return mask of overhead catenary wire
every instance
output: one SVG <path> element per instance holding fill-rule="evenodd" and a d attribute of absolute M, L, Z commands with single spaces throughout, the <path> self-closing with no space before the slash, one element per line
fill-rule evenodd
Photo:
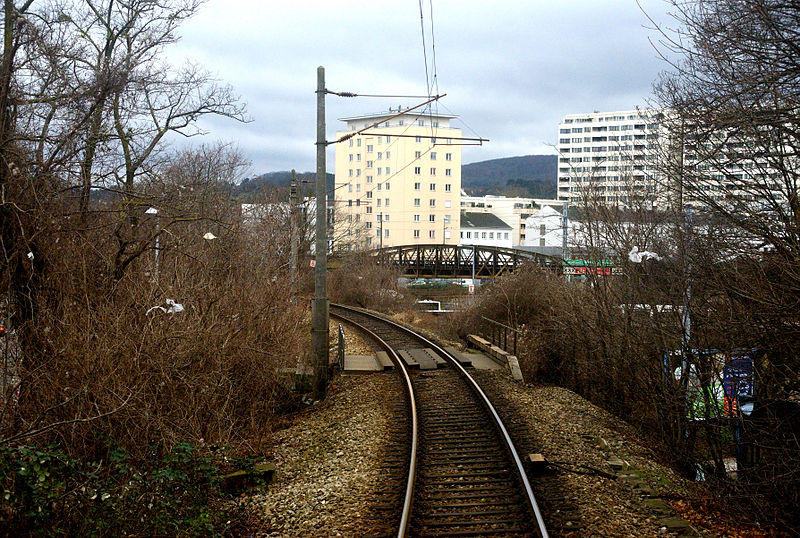
<path fill-rule="evenodd" d="M 430 95 L 401 95 L 379 94 L 363 94 L 351 92 L 337 92 L 325 89 L 325 93 L 327 94 L 350 98 L 351 97 L 358 97 L 381 98 L 398 98 L 421 99 L 427 99 L 431 97 Z"/>

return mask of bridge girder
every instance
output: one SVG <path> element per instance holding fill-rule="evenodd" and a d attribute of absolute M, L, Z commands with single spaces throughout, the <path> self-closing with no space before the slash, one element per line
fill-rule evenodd
<path fill-rule="evenodd" d="M 376 254 L 382 261 L 402 268 L 404 276 L 418 278 L 470 278 L 473 273 L 473 262 L 475 278 L 494 278 L 507 272 L 511 272 L 525 263 L 533 263 L 541 267 L 561 271 L 562 264 L 560 259 L 528 251 L 501 247 L 430 244 L 417 244 L 388 247 L 376 250 Z"/>

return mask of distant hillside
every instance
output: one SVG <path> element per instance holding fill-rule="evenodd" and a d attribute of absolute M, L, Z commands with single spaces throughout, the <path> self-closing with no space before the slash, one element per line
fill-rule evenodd
<path fill-rule="evenodd" d="M 544 198 L 555 198 L 557 178 L 557 155 L 529 155 L 488 160 L 469 164 L 462 166 L 462 187 L 472 195 L 495 194 L 499 195 Z M 257 195 L 265 188 L 277 187 L 287 192 L 283 195 L 288 196 L 288 189 L 291 179 L 291 171 L 279 171 L 265 173 L 254 178 L 247 178 L 235 187 L 234 195 L 243 202 L 255 200 Z M 315 179 L 315 172 L 299 172 L 295 175 L 300 182 L 300 192 L 304 194 L 313 191 Z M 334 175 L 329 173 L 327 177 L 328 191 L 334 189 Z"/>
<path fill-rule="evenodd" d="M 243 202 L 249 202 L 254 201 L 259 192 L 266 188 L 276 187 L 283 189 L 287 192 L 291 182 L 291 171 L 279 171 L 277 172 L 269 172 L 253 178 L 246 178 L 237 186 L 235 196 Z M 299 190 L 302 195 L 308 194 L 314 189 L 316 178 L 316 172 L 300 172 L 295 174 L 299 184 Z M 334 174 L 327 173 L 327 191 L 333 190 L 334 185 Z"/>
<path fill-rule="evenodd" d="M 557 171 L 557 155 L 530 155 L 495 159 L 462 165 L 462 187 L 472 195 L 491 194 L 503 194 L 513 196 L 524 196 L 550 198 L 556 197 Z"/>

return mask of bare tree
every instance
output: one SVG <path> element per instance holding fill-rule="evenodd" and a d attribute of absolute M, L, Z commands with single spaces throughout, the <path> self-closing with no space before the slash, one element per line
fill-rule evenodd
<path fill-rule="evenodd" d="M 693 239 L 709 247 L 705 250 L 690 248 L 692 290 L 693 344 L 715 344 L 721 349 L 747 348 L 760 350 L 755 357 L 758 405 L 769 415 L 770 402 L 790 402 L 800 396 L 800 366 L 798 318 L 800 307 L 800 77 L 800 7 L 794 2 L 780 0 L 670 0 L 678 29 L 660 28 L 667 57 L 674 58 L 671 72 L 664 75 L 655 87 L 658 104 L 666 109 L 665 124 L 674 147 L 672 158 L 664 160 L 663 173 L 677 200 L 696 207 L 708 234 L 696 233 Z M 747 475 L 784 500 L 795 501 L 800 497 L 800 476 L 793 470 L 800 459 L 800 445 L 786 442 L 780 420 L 759 430 L 765 454 L 771 455 Z M 781 446 L 780 456 L 769 448 Z"/>

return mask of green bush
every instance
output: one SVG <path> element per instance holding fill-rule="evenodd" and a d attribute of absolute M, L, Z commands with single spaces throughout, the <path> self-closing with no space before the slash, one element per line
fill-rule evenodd
<path fill-rule="evenodd" d="M 128 534 L 141 535 L 221 536 L 230 531 L 231 522 L 221 506 L 223 498 L 220 486 L 219 471 L 209 458 L 199 455 L 191 444 L 179 443 L 169 453 L 153 462 L 133 462 L 122 448 L 110 447 L 104 461 L 88 463 L 69 458 L 58 446 L 37 447 L 25 446 L 0 448 L 0 526 L 6 536 L 112 536 Z"/>

